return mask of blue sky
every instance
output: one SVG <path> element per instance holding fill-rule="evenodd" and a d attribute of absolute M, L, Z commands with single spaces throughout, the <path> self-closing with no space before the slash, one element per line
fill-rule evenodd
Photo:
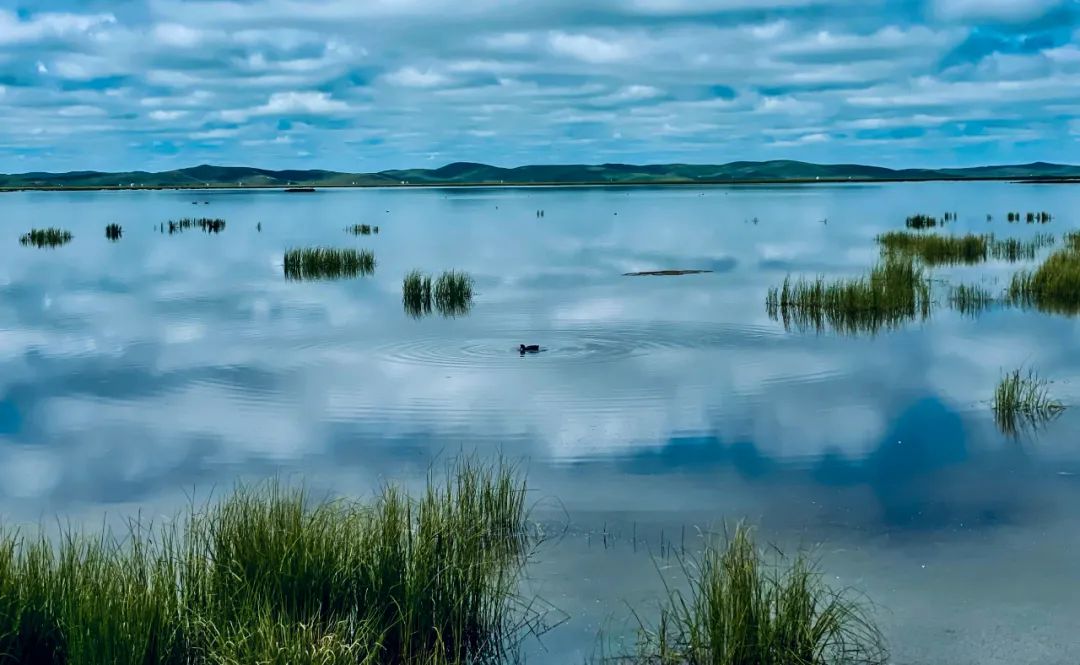
<path fill-rule="evenodd" d="M 1036 161 L 1080 162 L 1080 0 L 41 0 L 0 2 L 0 171 L 169 169 L 204 163 L 367 171 L 469 160 L 511 166 L 529 163 L 670 162 L 718 163 L 742 159 L 793 159 L 905 166 L 937 166 Z"/>

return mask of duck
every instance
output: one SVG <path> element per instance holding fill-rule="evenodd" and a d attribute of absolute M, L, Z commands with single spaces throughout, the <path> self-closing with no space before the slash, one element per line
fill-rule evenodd
<path fill-rule="evenodd" d="M 540 345 L 531 345 L 519 344 L 519 351 L 521 354 L 530 353 L 536 353 L 540 351 Z"/>

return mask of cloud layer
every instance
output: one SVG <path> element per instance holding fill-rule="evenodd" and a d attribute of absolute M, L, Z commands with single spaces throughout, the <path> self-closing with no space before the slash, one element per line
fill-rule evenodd
<path fill-rule="evenodd" d="M 538 3 L 521 0 L 394 0 L 302 2 L 295 0 L 83 0 L 47 0 L 0 11 L 0 171 L 175 168 L 202 162 L 359 170 L 435 165 L 460 159 L 495 163 L 721 161 L 780 158 L 929 166 L 1038 160 L 1075 161 L 1080 95 L 1080 3 L 1076 0 L 913 0 L 906 2 L 835 0 L 554 0 Z"/>

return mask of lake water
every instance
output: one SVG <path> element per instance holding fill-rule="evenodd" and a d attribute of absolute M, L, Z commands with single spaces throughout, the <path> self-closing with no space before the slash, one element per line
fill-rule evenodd
<path fill-rule="evenodd" d="M 874 602 L 897 664 L 1077 663 L 1080 659 L 1080 407 L 1017 440 L 998 432 L 988 401 L 1003 370 L 1028 365 L 1054 381 L 1051 391 L 1067 404 L 1080 406 L 1080 332 L 1077 319 L 997 307 L 973 319 L 939 305 L 929 320 L 872 336 L 789 331 L 765 313 L 765 292 L 788 275 L 860 275 L 878 258 L 877 233 L 901 228 L 910 213 L 959 212 L 948 232 L 977 231 L 1017 238 L 1080 228 L 1080 187 L 995 183 L 926 183 L 841 186 L 360 190 L 291 194 L 270 191 L 9 193 L 0 196 L 0 511 L 9 523 L 61 519 L 96 525 L 108 516 L 169 514 L 194 494 L 273 475 L 301 479 L 311 487 L 364 496 L 384 478 L 413 482 L 439 461 L 463 452 L 500 453 L 527 466 L 540 520 L 568 522 L 565 535 L 542 546 L 526 586 L 568 620 L 528 646 L 529 662 L 580 662 L 597 651 L 597 630 L 615 637 L 632 629 L 627 604 L 649 613 L 660 589 L 661 547 L 694 547 L 695 530 L 745 518 L 760 526 L 760 538 L 788 547 L 819 543 L 823 566 L 837 585 L 858 587 Z M 466 317 L 411 319 L 401 308 L 401 279 L 413 270 L 465 269 L 477 280 L 476 304 Z M 281 267 L 284 249 L 311 245 L 370 247 L 379 261 L 374 276 L 327 282 L 287 281 Z M 1020 264 L 994 263 L 933 271 L 936 278 L 1003 287 Z M 23 247 L 17 238 L 31 227 L 68 227 L 76 239 L 54 251 Z M 224 233 L 158 233 L 155 225 L 185 216 L 224 217 Z M 1053 212 L 1050 225 L 1007 224 L 1006 211 Z M 623 277 L 629 271 L 708 268 L 713 273 L 676 277 Z M 360 222 L 381 226 L 378 236 L 353 237 L 343 229 Z M 109 243 L 103 227 L 122 223 L 123 239 Z M 520 357 L 517 344 L 542 344 L 544 353 Z"/>

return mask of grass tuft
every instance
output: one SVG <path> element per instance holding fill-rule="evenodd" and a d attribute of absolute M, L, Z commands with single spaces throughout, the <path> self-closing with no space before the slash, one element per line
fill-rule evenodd
<path fill-rule="evenodd" d="M 348 232 L 354 235 L 372 235 L 373 226 L 366 224 L 356 224 L 352 226 L 347 228 L 347 232 Z"/>
<path fill-rule="evenodd" d="M 757 547 L 749 529 L 741 524 L 723 543 L 709 542 L 698 558 L 683 565 L 689 584 L 688 593 L 670 589 L 655 627 L 642 626 L 639 636 L 637 662 L 661 665 L 830 665 L 834 664 L 865 665 L 884 663 L 887 658 L 882 636 L 866 610 L 847 593 L 827 587 L 815 564 L 802 554 L 791 560 L 776 552 L 767 553 Z"/>
<path fill-rule="evenodd" d="M 171 220 L 167 222 L 168 231 L 170 235 L 178 233 L 194 228 L 198 228 L 207 233 L 212 233 L 216 234 L 225 230 L 226 224 L 225 220 L 214 218 L 184 218 L 176 221 Z"/>
<path fill-rule="evenodd" d="M 467 461 L 450 468 L 444 478 L 430 477 L 425 491 L 416 499 L 389 485 L 369 504 L 343 500 L 315 500 L 303 491 L 276 484 L 239 488 L 223 502 L 156 529 L 134 523 L 123 539 L 107 533 L 89 537 L 69 532 L 58 541 L 12 533 L 0 534 L 0 662 L 51 665 L 74 663 L 125 665 L 369 664 L 416 665 L 502 662 L 525 627 L 515 591 L 530 541 L 526 526 L 525 485 L 514 469 L 503 465 L 486 466 Z"/>
<path fill-rule="evenodd" d="M 471 310 L 473 299 L 473 278 L 466 273 L 457 271 L 447 271 L 435 279 L 424 273 L 414 270 L 406 275 L 403 282 L 403 305 L 406 312 L 411 316 L 418 318 L 431 313 L 433 308 L 443 316 L 454 317 L 465 315 Z"/>
<path fill-rule="evenodd" d="M 61 246 L 70 242 L 73 238 L 72 233 L 66 230 L 57 228 L 49 228 L 45 229 L 33 229 L 19 238 L 22 245 L 32 245 L 39 248 L 53 248 Z"/>
<path fill-rule="evenodd" d="M 995 302 L 994 296 L 984 287 L 976 285 L 958 285 L 950 289 L 948 298 L 951 307 L 962 314 L 974 317 L 991 308 Z"/>
<path fill-rule="evenodd" d="M 288 279 L 299 280 L 312 280 L 350 278 L 373 274 L 376 266 L 375 254 L 369 250 L 364 250 L 319 247 L 311 248 L 290 249 L 285 252 L 283 260 L 284 273 Z"/>
<path fill-rule="evenodd" d="M 111 223 L 105 227 L 105 232 L 106 238 L 112 241 L 118 241 L 122 236 L 122 228 L 119 224 Z"/>
<path fill-rule="evenodd" d="M 895 231 L 879 235 L 876 240 L 881 247 L 882 255 L 917 258 L 928 266 L 933 266 L 962 263 L 973 264 L 986 261 L 992 236 L 971 234 L 960 236 L 925 235 L 908 232 Z"/>
<path fill-rule="evenodd" d="M 923 214 L 916 214 L 906 218 L 905 224 L 907 228 L 918 229 L 922 229 L 935 227 L 938 225 L 938 221 L 935 217 Z"/>
<path fill-rule="evenodd" d="M 432 312 L 432 277 L 415 270 L 408 273 L 403 280 L 402 297 L 404 309 L 412 317 L 419 318 Z"/>
<path fill-rule="evenodd" d="M 767 314 L 775 320 L 781 319 L 787 329 L 823 331 L 828 328 L 851 334 L 863 332 L 875 333 L 882 329 L 894 329 L 911 320 L 924 320 L 929 317 L 931 305 L 930 283 L 923 270 L 910 260 L 890 258 L 872 269 L 867 276 L 827 281 L 822 277 L 811 280 L 801 278 L 793 282 L 788 276 L 781 287 L 770 288 L 766 301 Z"/>
<path fill-rule="evenodd" d="M 1039 377 L 1034 370 L 1029 370 L 1025 373 L 1019 368 L 1003 375 L 995 391 L 993 402 L 993 407 L 996 422 L 1003 433 L 1014 436 L 1026 426 L 1036 426 L 1057 417 L 1066 408 L 1063 404 L 1050 396 L 1048 387 L 1049 382 Z"/>

